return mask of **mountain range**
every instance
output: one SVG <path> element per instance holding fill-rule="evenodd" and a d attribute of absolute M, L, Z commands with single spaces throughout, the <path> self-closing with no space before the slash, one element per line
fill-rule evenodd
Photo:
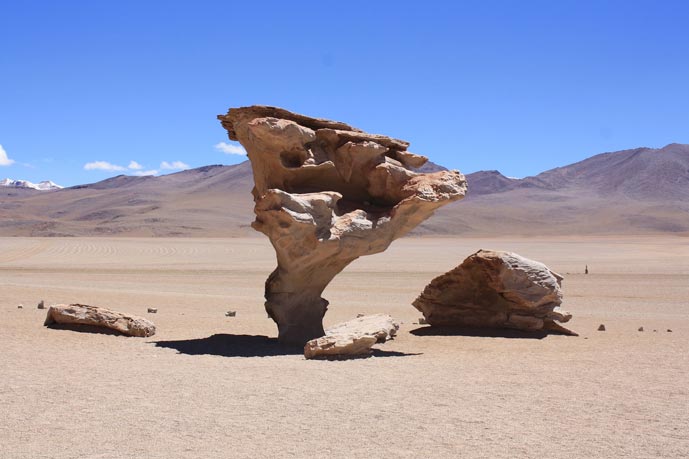
<path fill-rule="evenodd" d="M 7 178 L 0 181 L 0 187 L 19 188 L 24 188 L 33 189 L 41 191 L 47 191 L 59 189 L 63 188 L 62 186 L 58 185 L 51 181 L 42 181 L 36 184 L 25 180 L 15 180 Z"/>
<path fill-rule="evenodd" d="M 671 144 L 660 149 L 640 148 L 596 155 L 580 162 L 521 179 L 507 177 L 496 171 L 481 171 L 467 175 L 469 191 L 466 198 L 442 208 L 414 231 L 414 235 L 436 236 L 449 235 L 483 236 L 600 235 L 666 233 L 689 235 L 689 145 Z M 256 235 L 249 225 L 253 219 L 251 190 L 253 185 L 250 163 L 246 161 L 234 166 L 208 166 L 157 177 L 118 176 L 96 183 L 43 192 L 30 188 L 0 187 L 0 236 L 184 236 L 211 237 Z M 444 169 L 430 161 L 420 170 L 427 172 Z"/>

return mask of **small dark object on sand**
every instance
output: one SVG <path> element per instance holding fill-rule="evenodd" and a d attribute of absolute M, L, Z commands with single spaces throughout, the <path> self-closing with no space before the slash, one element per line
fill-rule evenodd
<path fill-rule="evenodd" d="M 667 329 L 667 332 L 672 332 L 672 330 L 671 329 Z"/>
<path fill-rule="evenodd" d="M 642 326 L 638 328 L 639 333 L 640 332 L 643 332 L 644 331 L 644 327 Z"/>
<path fill-rule="evenodd" d="M 606 328 L 604 324 L 600 324 L 597 330 L 600 331 L 606 331 Z"/>
<path fill-rule="evenodd" d="M 228 311 L 224 314 L 228 317 L 235 317 L 236 315 L 236 311 Z"/>
<path fill-rule="evenodd" d="M 45 309 L 45 305 L 44 300 L 42 300 L 38 303 L 37 308 L 38 309 Z"/>
<path fill-rule="evenodd" d="M 157 308 L 148 308 L 147 311 L 149 313 L 153 313 L 153 314 L 157 313 Z"/>

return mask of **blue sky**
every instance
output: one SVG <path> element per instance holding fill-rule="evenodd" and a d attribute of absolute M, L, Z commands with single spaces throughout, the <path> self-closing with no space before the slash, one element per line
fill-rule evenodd
<path fill-rule="evenodd" d="M 0 176 L 35 181 L 50 179 L 64 185 L 93 182 L 122 173 L 166 173 L 182 167 L 238 163 L 245 158 L 215 147 L 229 139 L 214 117 L 231 107 L 255 104 L 275 105 L 306 114 L 344 121 L 369 131 L 410 140 L 410 150 L 430 157 L 435 162 L 468 173 L 483 169 L 498 169 L 506 175 L 522 177 L 580 160 L 597 153 L 641 146 L 660 147 L 672 142 L 689 143 L 689 1 L 556 1 L 350 2 L 115 1 L 1 2 L 0 13 Z"/>

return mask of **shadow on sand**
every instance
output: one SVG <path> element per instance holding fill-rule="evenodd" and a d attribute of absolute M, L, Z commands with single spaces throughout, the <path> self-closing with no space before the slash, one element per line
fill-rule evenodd
<path fill-rule="evenodd" d="M 461 327 L 440 327 L 424 326 L 410 331 L 410 333 L 416 336 L 455 336 L 478 337 L 500 338 L 523 339 L 542 339 L 549 335 L 564 335 L 566 334 L 553 331 L 542 331 L 528 332 L 519 330 L 505 329 L 484 329 Z"/>
<path fill-rule="evenodd" d="M 126 337 L 128 337 L 122 333 L 108 328 L 90 325 L 82 324 L 63 324 L 53 323 L 45 326 L 50 329 L 76 331 L 74 332 L 95 334 L 112 335 Z"/>
<path fill-rule="evenodd" d="M 261 335 L 248 335 L 216 334 L 206 338 L 152 342 L 158 347 L 174 349 L 182 354 L 191 355 L 214 355 L 226 357 L 261 357 L 295 355 L 303 355 L 303 348 L 299 347 L 286 346 L 279 343 L 277 339 Z M 379 357 L 399 357 L 417 355 L 400 352 L 374 349 L 372 356 Z"/>

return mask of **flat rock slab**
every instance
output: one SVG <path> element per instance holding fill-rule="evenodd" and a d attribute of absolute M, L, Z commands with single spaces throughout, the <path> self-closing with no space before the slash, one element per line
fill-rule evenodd
<path fill-rule="evenodd" d="M 382 343 L 394 337 L 399 329 L 399 323 L 387 314 L 374 314 L 372 315 L 362 316 L 330 327 L 325 332 L 327 336 L 343 335 L 348 336 L 372 336 L 376 337 L 377 342 Z"/>
<path fill-rule="evenodd" d="M 360 336 L 352 335 L 328 335 L 308 341 L 304 348 L 304 355 L 306 359 L 331 358 L 342 358 L 361 357 L 370 355 L 372 346 L 377 343 L 377 337 L 370 335 L 364 335 Z"/>
<path fill-rule="evenodd" d="M 140 337 L 149 337 L 154 335 L 156 331 L 155 325 L 150 321 L 146 319 L 95 306 L 76 304 L 57 304 L 49 307 L 44 325 L 48 326 L 52 324 L 79 325 L 85 325 L 104 328 L 116 331 L 127 336 Z"/>
<path fill-rule="evenodd" d="M 559 309 L 562 299 L 561 282 L 563 278 L 543 264 L 510 252 L 480 250 L 464 260 L 462 264 L 450 271 L 432 280 L 413 304 L 423 314 L 426 321 L 432 326 L 451 326 L 481 328 L 509 328 L 527 331 L 552 331 L 573 335 L 577 335 L 556 322 L 568 322 L 572 315 Z"/>
<path fill-rule="evenodd" d="M 308 341 L 304 348 L 304 354 L 307 359 L 322 358 L 345 358 L 369 356 L 373 345 L 377 343 L 383 343 L 395 336 L 400 324 L 387 314 L 375 314 L 373 315 L 363 316 L 341 323 L 329 328 L 325 332 L 325 336 Z"/>

